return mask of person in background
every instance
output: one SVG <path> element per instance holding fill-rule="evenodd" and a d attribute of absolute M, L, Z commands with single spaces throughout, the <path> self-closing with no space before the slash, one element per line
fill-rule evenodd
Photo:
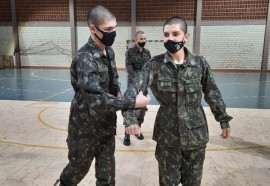
<path fill-rule="evenodd" d="M 150 51 L 149 50 L 145 48 L 146 40 L 146 34 L 142 31 L 137 31 L 135 35 L 135 44 L 132 48 L 128 48 L 128 49 L 125 54 L 125 63 L 127 71 L 128 77 L 128 86 L 129 86 L 134 83 L 135 83 L 135 79 L 138 75 L 144 65 L 151 57 Z M 137 118 L 139 126 L 141 127 L 141 125 L 144 121 L 145 114 L 147 110 L 146 106 L 145 108 L 138 110 L 137 111 Z M 129 146 L 131 143 L 130 139 L 130 135 L 125 133 L 124 139 L 123 143 L 125 144 L 123 145 Z M 136 135 L 136 136 L 139 140 L 143 140 L 144 138 L 143 134 L 141 132 L 140 135 Z M 146 96 L 147 94 L 147 90 L 144 92 Z"/>

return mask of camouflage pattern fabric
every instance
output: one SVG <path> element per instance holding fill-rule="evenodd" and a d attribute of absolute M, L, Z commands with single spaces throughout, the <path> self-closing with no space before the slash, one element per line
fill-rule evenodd
<path fill-rule="evenodd" d="M 95 167 L 96 171 L 97 185 L 115 185 L 114 177 L 115 173 L 114 152 L 114 138 L 116 127 L 116 111 L 126 108 L 133 108 L 135 104 L 135 98 L 119 98 L 115 96 L 120 92 L 120 87 L 118 81 L 118 75 L 116 68 L 114 52 L 111 47 L 106 47 L 107 55 L 104 55 L 103 53 L 90 37 L 89 41 L 80 49 L 72 62 L 70 70 L 71 74 L 71 81 L 75 94 L 71 104 L 69 120 L 67 142 L 69 150 L 69 162 L 62 172 L 60 179 L 63 185 L 77 185 L 87 173 L 94 157 L 97 162 Z"/>
<path fill-rule="evenodd" d="M 143 48 L 141 52 L 135 44 L 134 47 L 128 49 L 125 54 L 125 63 L 128 75 L 128 85 L 131 85 L 129 84 L 134 83 L 135 79 L 138 75 L 139 71 L 141 71 L 144 65 L 151 57 L 150 51 L 147 49 Z"/>
<path fill-rule="evenodd" d="M 149 87 L 160 105 L 155 122 L 153 135 L 153 139 L 159 143 L 168 145 L 169 146 L 180 146 L 182 150 L 191 150 L 206 146 L 208 139 L 208 128 L 205 114 L 201 104 L 202 94 L 203 92 L 205 100 L 209 105 L 217 121 L 220 122 L 221 128 L 229 128 L 229 121 L 233 118 L 226 113 L 226 107 L 224 103 L 220 92 L 211 73 L 210 67 L 204 58 L 200 56 L 194 56 L 184 47 L 184 52 L 188 55 L 186 63 L 184 63 L 178 69 L 168 53 L 160 55 L 154 57 L 145 64 L 137 79 L 136 86 L 130 86 L 125 95 L 129 97 L 133 97 L 137 94 L 139 90 L 145 90 Z M 138 123 L 135 109 L 129 109 L 122 112 L 124 119 L 124 125 L 129 126 L 129 125 Z"/>
<path fill-rule="evenodd" d="M 135 83 L 135 80 L 138 75 L 138 74 L 142 69 L 144 65 L 151 57 L 150 51 L 147 49 L 143 48 L 142 51 L 139 51 L 139 49 L 135 44 L 134 47 L 128 49 L 125 54 L 125 59 L 126 59 L 125 63 L 128 75 L 128 86 L 129 86 L 134 83 Z M 137 117 L 139 124 L 143 123 L 144 121 L 144 117 L 147 110 L 146 106 L 145 108 L 139 109 L 137 109 Z M 145 90 L 144 94 L 147 95 L 147 90 Z"/>
<path fill-rule="evenodd" d="M 114 135 L 109 135 L 98 140 L 95 140 L 87 138 L 82 138 L 78 139 L 68 138 L 67 142 L 68 142 L 69 153 L 68 154 L 69 160 L 68 164 L 63 171 L 60 177 L 62 185 L 69 186 L 76 186 L 85 176 L 88 172 L 92 162 L 95 157 L 96 182 L 97 186 L 115 186 L 115 159 L 114 155 L 115 149 L 115 140 Z"/>
<path fill-rule="evenodd" d="M 159 180 L 161 186 L 175 186 L 181 183 L 185 186 L 196 186 L 200 185 L 202 174 L 203 164 L 205 156 L 205 148 L 209 138 L 208 127 L 205 114 L 201 102 L 203 93 L 205 100 L 209 105 L 216 121 L 220 122 L 221 128 L 229 128 L 229 121 L 233 118 L 226 113 L 226 107 L 224 103 L 220 92 L 216 84 L 208 64 L 202 56 L 193 56 L 185 47 L 184 50 L 187 57 L 186 62 L 179 66 L 175 65 L 168 52 L 154 57 L 146 63 L 136 80 L 137 82 L 126 91 L 125 96 L 135 97 L 139 90 L 145 90 L 149 87 L 160 105 L 155 121 L 154 127 L 153 138 L 157 143 L 157 147 L 155 155 L 159 166 Z M 135 109 L 129 109 L 121 111 L 124 118 L 124 125 L 128 126 L 138 123 Z"/>
<path fill-rule="evenodd" d="M 194 150 L 190 150 L 184 151 L 181 150 L 180 146 L 176 147 L 173 147 L 162 144 L 157 144 L 156 149 L 155 155 L 158 162 L 159 168 L 159 186 L 178 186 L 181 182 L 183 186 L 200 186 L 202 176 L 203 164 L 205 157 L 205 147 Z"/>

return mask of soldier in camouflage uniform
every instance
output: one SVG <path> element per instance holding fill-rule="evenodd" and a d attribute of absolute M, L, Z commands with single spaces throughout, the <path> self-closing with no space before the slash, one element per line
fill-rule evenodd
<path fill-rule="evenodd" d="M 135 99 L 123 97 L 121 94 L 118 82 L 118 74 L 116 70 L 115 58 L 113 49 L 110 47 L 113 43 L 116 35 L 115 29 L 116 25 L 116 18 L 109 10 L 102 6 L 98 6 L 91 9 L 88 14 L 88 25 L 90 29 L 91 35 L 88 42 L 78 51 L 71 65 L 71 83 L 75 92 L 75 95 L 71 103 L 67 142 L 69 151 L 68 154 L 69 162 L 62 172 L 60 179 L 60 186 L 76 186 L 84 177 L 88 172 L 93 160 L 95 157 L 96 185 L 101 186 L 115 185 L 115 159 L 114 155 L 115 149 L 116 111 L 126 108 L 132 108 L 145 107 L 150 101 L 149 97 L 143 96 L 142 91 Z"/>
<path fill-rule="evenodd" d="M 139 87 L 130 88 L 126 95 L 131 97 L 137 94 L 138 90 L 146 90 L 149 86 L 160 105 L 155 122 L 153 136 L 153 140 L 157 141 L 155 156 L 158 162 L 159 168 L 159 182 L 161 186 L 178 186 L 181 182 L 183 186 L 199 186 L 201 182 L 203 166 L 206 145 L 209 139 L 208 127 L 205 114 L 201 102 L 203 92 L 204 97 L 216 119 L 220 124 L 222 131 L 221 137 L 226 140 L 230 135 L 230 130 L 229 121 L 233 118 L 226 113 L 226 107 L 224 103 L 220 92 L 216 84 L 209 65 L 203 57 L 191 54 L 187 48 L 183 47 L 188 39 L 187 26 L 185 20 L 179 17 L 172 17 L 165 22 L 163 27 L 164 35 L 164 45 L 167 50 L 166 53 L 154 57 L 144 65 L 138 81 Z M 139 128 L 133 108 L 123 112 L 124 122 L 127 134 L 133 134 L 135 130 Z"/>
<path fill-rule="evenodd" d="M 144 47 L 146 43 L 146 37 L 144 32 L 142 31 L 137 31 L 135 35 L 135 43 L 134 47 L 130 48 L 126 51 L 125 57 L 126 61 L 126 67 L 128 75 L 128 86 L 135 82 L 135 79 L 138 75 L 145 63 L 151 58 L 150 51 L 145 48 Z M 145 113 L 147 109 L 146 107 L 142 109 L 138 109 L 137 113 L 138 115 L 137 119 L 140 127 L 144 120 Z M 124 141 L 124 145 L 129 146 L 130 144 L 130 135 L 125 133 Z M 144 138 L 143 134 L 141 132 L 140 135 L 136 135 L 136 136 L 139 140 L 143 140 Z M 144 93 L 147 94 L 147 91 Z"/>

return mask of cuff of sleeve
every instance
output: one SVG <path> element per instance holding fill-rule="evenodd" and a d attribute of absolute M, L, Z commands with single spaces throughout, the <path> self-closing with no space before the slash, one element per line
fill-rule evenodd
<path fill-rule="evenodd" d="M 138 122 L 136 118 L 125 118 L 123 124 L 126 126 L 130 126 L 134 124 L 138 124 Z"/>
<path fill-rule="evenodd" d="M 230 126 L 228 122 L 221 122 L 220 124 L 222 129 L 229 128 L 230 128 Z"/>
<path fill-rule="evenodd" d="M 136 102 L 135 98 L 127 98 L 125 102 L 125 103 L 124 107 L 127 108 L 134 108 L 135 106 L 135 100 Z"/>

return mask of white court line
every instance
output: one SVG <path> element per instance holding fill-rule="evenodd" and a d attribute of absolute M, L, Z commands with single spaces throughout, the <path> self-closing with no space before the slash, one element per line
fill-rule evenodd
<path fill-rule="evenodd" d="M 44 77 L 36 75 L 35 74 L 35 73 L 42 72 L 42 70 L 37 70 L 39 71 L 35 71 L 31 73 L 32 76 L 37 78 L 49 80 L 56 81 L 70 81 L 70 78 L 69 80 L 63 79 L 56 79 Z"/>
<path fill-rule="evenodd" d="M 42 92 L 49 93 L 57 94 L 59 92 L 53 92 L 46 90 L 47 91 L 37 90 L 32 90 L 22 89 L 10 88 L 2 86 L 0 87 L 3 89 L 15 91 L 19 91 L 30 92 L 39 92 L 44 93 Z"/>

